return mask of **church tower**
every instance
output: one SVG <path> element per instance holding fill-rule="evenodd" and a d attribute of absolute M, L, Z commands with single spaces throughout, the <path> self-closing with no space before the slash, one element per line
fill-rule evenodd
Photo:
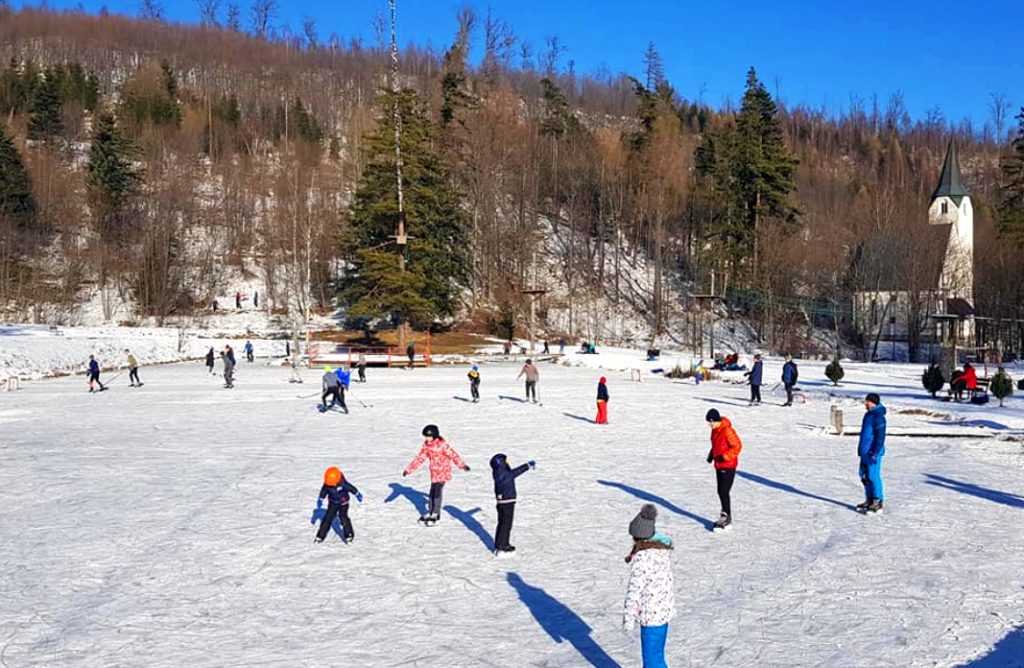
<path fill-rule="evenodd" d="M 968 190 L 962 182 L 956 144 L 951 140 L 948 147 L 942 172 L 929 209 L 929 224 L 949 227 L 949 235 L 938 287 L 944 298 L 964 300 L 973 310 L 974 303 L 973 288 L 973 266 L 974 224 L 973 209 Z M 973 338 L 973 321 L 968 321 L 961 335 Z"/>

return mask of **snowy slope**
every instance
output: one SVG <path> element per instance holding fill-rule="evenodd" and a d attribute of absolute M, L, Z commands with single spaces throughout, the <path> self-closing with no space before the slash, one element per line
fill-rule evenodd
<path fill-rule="evenodd" d="M 861 497 L 854 438 L 823 435 L 830 404 L 819 365 L 801 365 L 809 401 L 785 410 L 776 391 L 760 409 L 743 407 L 746 387 L 723 382 L 695 385 L 653 378 L 633 384 L 610 372 L 611 425 L 590 425 L 598 369 L 541 365 L 541 407 L 520 404 L 515 363 L 484 365 L 482 404 L 470 405 L 464 367 L 369 371 L 369 384 L 352 387 L 350 415 L 314 411 L 315 374 L 302 386 L 287 384 L 288 370 L 242 363 L 231 392 L 194 363 L 142 369 L 145 388 L 131 390 L 122 376 L 109 392 L 89 396 L 78 377 L 40 381 L 0 398 L 0 663 L 13 666 L 583 666 L 640 665 L 638 638 L 621 630 L 629 522 L 645 500 L 659 505 L 659 530 L 675 538 L 674 566 L 678 609 L 668 640 L 672 666 L 898 666 L 1023 665 L 1024 583 L 1024 475 L 1020 442 L 981 436 L 1024 429 L 1024 398 L 1012 397 L 1006 409 L 939 404 L 923 397 L 913 367 L 848 366 L 844 405 L 852 422 L 860 415 L 856 400 L 870 389 L 881 393 L 897 421 L 978 431 L 978 438 L 891 438 L 884 466 L 888 508 L 882 517 L 863 517 L 850 509 Z M 443 521 L 431 529 L 416 524 L 428 484 L 424 471 L 403 479 L 399 473 L 416 453 L 425 423 L 434 421 L 474 468 L 447 485 Z M 707 531 L 718 510 L 703 415 L 713 405 L 732 418 L 745 444 L 733 499 L 737 528 L 722 535 Z M 310 520 L 324 467 L 336 463 L 367 497 L 352 513 L 357 542 L 313 545 Z M 494 559 L 489 551 L 495 516 L 487 459 L 501 450 L 516 463 L 535 457 L 539 467 L 519 478 L 513 558 Z M 898 412 L 914 406 L 940 410 L 952 420 Z M 778 375 L 778 362 L 768 360 L 766 380 Z"/>

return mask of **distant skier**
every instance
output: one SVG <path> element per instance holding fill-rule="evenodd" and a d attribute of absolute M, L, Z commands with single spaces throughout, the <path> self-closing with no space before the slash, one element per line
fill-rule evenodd
<path fill-rule="evenodd" d="M 106 388 L 100 380 L 100 366 L 93 355 L 89 355 L 88 372 L 88 382 L 89 392 L 91 393 L 95 391 L 94 385 L 99 385 L 99 391 L 104 391 Z"/>
<path fill-rule="evenodd" d="M 124 352 L 127 357 L 127 361 L 129 372 L 130 386 L 135 387 L 140 387 L 143 385 L 138 374 L 139 365 L 136 359 L 127 347 Z"/>
<path fill-rule="evenodd" d="M 348 545 L 354 540 L 354 530 L 348 515 L 350 495 L 354 495 L 358 502 L 362 502 L 363 496 L 354 485 L 347 481 L 339 468 L 332 466 L 325 470 L 324 481 L 317 499 L 317 509 L 322 508 L 322 502 L 323 498 L 328 498 L 328 506 L 319 526 L 314 543 L 322 543 L 328 534 L 335 517 L 339 518 L 343 531 L 343 541 Z"/>
<path fill-rule="evenodd" d="M 597 411 L 596 424 L 608 424 L 608 406 L 609 396 L 607 386 L 607 378 L 602 376 L 599 381 L 597 389 Z"/>
<path fill-rule="evenodd" d="M 481 382 L 481 377 L 478 366 L 479 365 L 473 364 L 467 375 L 470 385 L 470 389 L 473 403 L 478 403 L 480 398 L 479 389 Z"/>
<path fill-rule="evenodd" d="M 360 383 L 366 383 L 366 372 L 367 362 L 364 353 L 360 352 L 357 359 L 356 366 L 358 373 L 358 379 Z"/>
<path fill-rule="evenodd" d="M 790 355 L 786 355 L 782 373 L 782 380 L 787 396 L 787 400 L 784 406 L 792 406 L 793 402 L 793 395 L 794 389 L 798 380 L 798 369 L 796 364 Z"/>
<path fill-rule="evenodd" d="M 222 351 L 220 355 L 224 366 L 223 375 L 225 383 L 224 386 L 227 389 L 233 389 L 233 375 L 235 366 L 235 362 L 232 355 L 230 353 L 230 348 L 226 351 Z"/>
<path fill-rule="evenodd" d="M 426 425 L 422 431 L 425 440 L 418 454 L 403 471 L 403 477 L 410 475 L 418 469 L 425 461 L 429 462 L 429 470 L 431 482 L 428 513 L 418 519 L 427 526 L 433 526 L 439 519 L 442 505 L 444 484 L 452 479 L 452 465 L 468 472 L 470 468 L 459 455 L 441 436 L 437 425 Z"/>
<path fill-rule="evenodd" d="M 209 375 L 214 375 L 215 357 L 215 352 L 213 347 L 210 348 L 205 358 L 205 363 L 208 370 Z"/>
<path fill-rule="evenodd" d="M 514 513 L 517 496 L 515 479 L 527 471 L 536 467 L 536 462 L 532 460 L 513 469 L 508 463 L 506 455 L 500 453 L 495 455 L 490 459 L 497 507 L 497 515 L 498 521 L 494 539 L 495 549 L 495 554 L 503 552 L 514 552 L 516 548 L 510 544 L 510 536 L 514 517 Z"/>
<path fill-rule="evenodd" d="M 532 359 L 527 359 L 519 374 L 517 376 L 517 380 L 525 375 L 525 388 L 527 401 L 532 399 L 532 403 L 537 403 L 537 396 L 536 387 L 539 380 L 539 369 L 533 364 Z"/>
<path fill-rule="evenodd" d="M 247 340 L 244 346 L 244 351 L 248 362 L 251 363 L 254 361 L 254 350 L 253 345 L 250 340 Z"/>
<path fill-rule="evenodd" d="M 656 533 L 656 506 L 644 503 L 639 513 L 629 525 L 629 532 L 634 542 L 630 554 L 625 561 L 631 565 L 624 607 L 623 626 L 628 631 L 632 631 L 639 622 L 641 630 L 642 667 L 647 668 L 667 668 L 664 654 L 669 623 L 676 615 L 673 574 L 670 558 L 673 542 L 668 538 Z"/>
<path fill-rule="evenodd" d="M 724 529 L 732 524 L 731 491 L 735 478 L 739 455 L 742 449 L 742 443 L 728 418 L 722 417 L 717 409 L 710 409 L 706 415 L 706 420 L 711 430 L 711 447 L 706 462 L 714 464 L 716 476 L 717 490 L 721 505 L 721 513 L 719 519 L 714 524 L 714 529 Z"/>
<path fill-rule="evenodd" d="M 415 346 L 415 342 L 410 342 L 407 347 L 406 352 L 408 359 L 408 368 L 410 369 L 414 368 L 414 363 L 416 352 Z"/>
<path fill-rule="evenodd" d="M 865 490 L 865 501 L 857 506 L 857 510 L 864 513 L 877 513 L 883 510 L 884 493 L 881 472 L 882 459 L 885 454 L 885 441 L 887 425 L 886 416 L 886 408 L 882 405 L 880 397 L 877 393 L 871 393 L 866 396 L 864 403 L 866 411 L 862 421 L 858 447 L 859 465 L 859 475 Z"/>
<path fill-rule="evenodd" d="M 763 381 L 763 365 L 760 354 L 755 354 L 752 369 L 744 374 L 749 380 L 751 397 L 750 400 L 750 405 L 760 405 L 762 401 L 760 389 Z"/>

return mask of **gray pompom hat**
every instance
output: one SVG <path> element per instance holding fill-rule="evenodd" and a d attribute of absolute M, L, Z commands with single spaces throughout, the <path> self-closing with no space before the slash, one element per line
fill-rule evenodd
<path fill-rule="evenodd" d="M 651 504 L 644 504 L 636 517 L 631 522 L 629 526 L 629 532 L 632 537 L 641 540 L 646 540 L 651 538 L 655 533 L 655 523 L 657 512 L 656 507 Z"/>

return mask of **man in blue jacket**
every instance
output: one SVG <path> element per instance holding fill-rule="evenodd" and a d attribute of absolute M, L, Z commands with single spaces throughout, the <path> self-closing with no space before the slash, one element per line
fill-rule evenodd
<path fill-rule="evenodd" d="M 751 391 L 750 405 L 761 405 L 761 394 L 760 390 L 763 380 L 763 365 L 760 354 L 755 354 L 753 366 L 750 371 L 743 374 L 748 377 Z"/>
<path fill-rule="evenodd" d="M 796 364 L 790 355 L 787 355 L 782 374 L 782 380 L 787 396 L 787 400 L 784 406 L 792 406 L 793 400 L 793 392 L 798 379 L 798 369 Z"/>
<path fill-rule="evenodd" d="M 858 511 L 866 513 L 877 513 L 882 511 L 884 498 L 881 470 L 882 458 L 885 454 L 886 410 L 878 394 L 871 393 L 866 396 L 864 403 L 866 410 L 861 427 L 858 449 L 860 464 L 859 469 L 860 477 L 865 489 L 865 501 L 857 506 Z"/>
<path fill-rule="evenodd" d="M 497 507 L 498 523 L 495 535 L 495 554 L 515 551 L 515 547 L 510 545 L 510 536 L 514 515 L 514 510 L 517 497 L 515 479 L 530 469 L 535 468 L 536 464 L 533 460 L 514 469 L 509 465 L 506 455 L 500 453 L 493 456 L 490 461 L 493 476 Z"/>

